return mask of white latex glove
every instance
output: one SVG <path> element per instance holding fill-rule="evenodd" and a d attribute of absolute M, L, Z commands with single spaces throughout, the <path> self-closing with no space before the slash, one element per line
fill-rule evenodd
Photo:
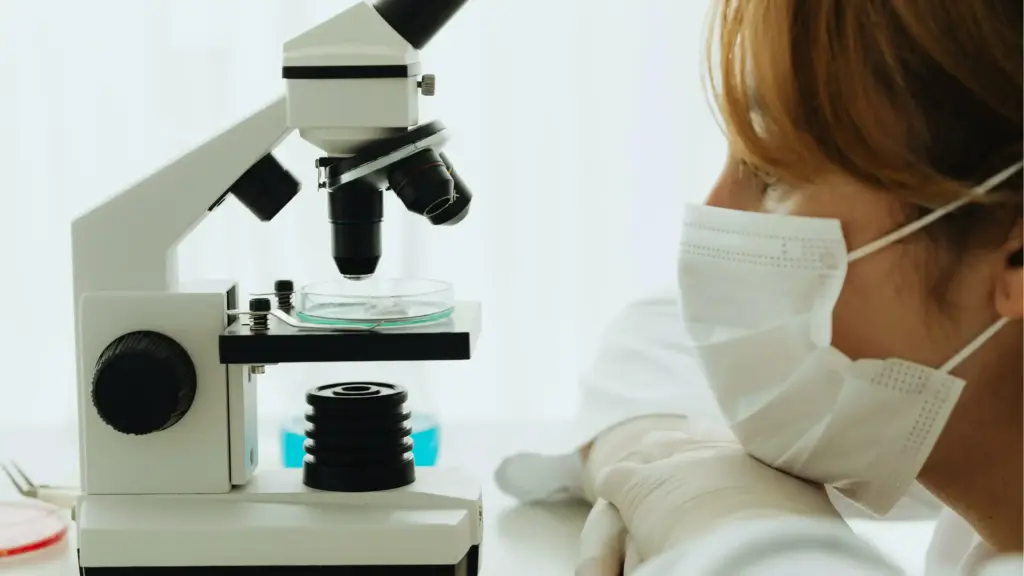
<path fill-rule="evenodd" d="M 606 501 L 600 499 L 594 505 L 587 519 L 580 537 L 579 563 L 575 571 L 576 576 L 629 576 L 640 564 L 640 559 L 633 541 L 629 535 L 618 511 Z"/>
<path fill-rule="evenodd" d="M 579 541 L 579 561 L 576 572 L 577 576 L 618 576 L 630 574 L 640 563 L 639 555 L 617 510 L 605 500 L 599 500 L 595 493 L 598 479 L 611 467 L 635 456 L 636 450 L 644 438 L 655 432 L 674 432 L 698 435 L 703 438 L 733 438 L 730 433 L 717 426 L 712 426 L 702 420 L 688 418 L 684 416 L 651 415 L 627 421 L 602 433 L 591 446 L 584 465 L 583 476 L 584 493 L 587 499 L 595 504 L 586 522 Z"/>
<path fill-rule="evenodd" d="M 637 447 L 641 445 L 644 438 L 655 432 L 670 432 L 690 434 L 704 438 L 733 439 L 730 432 L 700 419 L 694 419 L 679 415 L 650 415 L 627 421 L 600 434 L 591 446 L 584 465 L 583 476 L 584 493 L 588 501 L 595 503 L 580 536 L 579 547 L 579 561 L 576 572 L 577 576 L 616 576 L 629 575 L 641 562 L 635 545 L 629 536 L 618 511 L 605 500 L 599 500 L 595 492 L 598 479 L 611 467 L 635 456 Z"/>
<path fill-rule="evenodd" d="M 703 426 L 682 415 L 648 415 L 623 422 L 600 433 L 590 446 L 585 457 L 582 474 L 582 484 L 584 495 L 593 504 L 597 499 L 594 493 L 597 480 L 610 466 L 619 463 L 639 446 L 644 437 L 653 432 L 681 432 L 692 433 L 699 427 Z"/>
<path fill-rule="evenodd" d="M 823 488 L 792 477 L 763 464 L 747 455 L 739 445 L 730 439 L 704 439 L 682 432 L 661 431 L 648 433 L 637 448 L 606 469 L 598 479 L 595 488 L 596 497 L 606 501 L 618 511 L 629 539 L 635 547 L 636 561 L 643 562 L 686 542 L 709 534 L 723 525 L 757 519 L 788 517 L 822 517 L 842 521 Z M 611 520 L 596 507 L 582 533 L 610 533 Z M 577 576 L 604 576 L 607 572 L 595 571 L 607 554 L 591 554 L 598 562 L 582 557 Z"/>

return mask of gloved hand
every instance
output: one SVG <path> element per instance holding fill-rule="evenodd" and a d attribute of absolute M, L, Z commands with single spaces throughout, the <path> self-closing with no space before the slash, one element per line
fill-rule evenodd
<path fill-rule="evenodd" d="M 596 498 L 606 501 L 618 511 L 622 524 L 617 533 L 620 544 L 594 545 L 596 541 L 611 538 L 613 522 L 604 506 L 591 514 L 581 536 L 581 559 L 576 576 L 603 576 L 617 574 L 608 571 L 615 563 L 613 550 L 622 550 L 617 568 L 624 566 L 627 538 L 634 549 L 631 562 L 641 563 L 686 542 L 708 534 L 724 524 L 748 520 L 789 516 L 841 519 L 822 487 L 797 479 L 763 464 L 747 455 L 737 443 L 722 435 L 710 440 L 686 433 L 661 431 L 646 434 L 637 448 L 606 469 L 597 480 L 594 490 Z"/>
<path fill-rule="evenodd" d="M 648 415 L 623 422 L 602 432 L 594 441 L 580 453 L 583 461 L 582 488 L 587 500 L 594 503 L 597 499 L 594 493 L 597 480 L 609 467 L 622 461 L 625 456 L 633 452 L 645 436 L 653 432 L 675 431 L 691 433 L 698 429 L 702 430 L 705 425 L 685 416 L 679 415 Z"/>
<path fill-rule="evenodd" d="M 579 542 L 581 560 L 576 569 L 576 576 L 629 576 L 640 564 L 640 559 L 633 541 L 629 535 L 618 511 L 611 504 L 604 500 L 598 500 L 593 507 L 585 523 Z"/>
<path fill-rule="evenodd" d="M 651 415 L 627 421 L 602 433 L 584 454 L 583 486 L 586 499 L 594 504 L 580 537 L 579 562 L 576 573 L 582 576 L 628 576 L 640 563 L 639 556 L 617 510 L 605 500 L 599 500 L 595 492 L 598 479 L 611 467 L 635 456 L 636 450 L 646 436 L 656 432 L 674 432 L 685 433 L 705 438 L 731 439 L 733 435 L 719 425 L 713 425 L 704 420 L 678 415 Z"/>

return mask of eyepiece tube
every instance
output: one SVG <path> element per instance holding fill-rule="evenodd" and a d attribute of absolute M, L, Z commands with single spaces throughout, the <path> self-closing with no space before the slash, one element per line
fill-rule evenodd
<path fill-rule="evenodd" d="M 412 46 L 417 50 L 422 50 L 430 41 L 466 3 L 467 0 L 377 0 L 373 5 L 382 18 Z"/>
<path fill-rule="evenodd" d="M 338 270 L 345 278 L 356 280 L 366 279 L 373 275 L 381 257 L 381 224 L 383 217 L 383 191 L 371 183 L 364 180 L 357 180 L 328 189 L 330 223 L 332 228 L 331 240 L 332 244 L 332 255 Z"/>

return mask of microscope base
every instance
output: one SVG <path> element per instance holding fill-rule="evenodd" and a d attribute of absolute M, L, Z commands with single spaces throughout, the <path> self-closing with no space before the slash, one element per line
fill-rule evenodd
<path fill-rule="evenodd" d="M 205 575 L 246 576 L 252 575 L 383 576 L 427 575 L 476 576 L 479 569 L 479 548 L 482 538 L 482 513 L 479 484 L 458 469 L 418 468 L 416 481 L 412 486 L 383 492 L 351 493 L 320 492 L 303 486 L 299 469 L 257 472 L 249 483 L 226 494 L 192 495 L 82 495 L 77 506 L 79 561 L 81 576 Z"/>

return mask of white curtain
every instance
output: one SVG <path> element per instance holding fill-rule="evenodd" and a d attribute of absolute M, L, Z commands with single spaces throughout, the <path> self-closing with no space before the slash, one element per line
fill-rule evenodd
<path fill-rule="evenodd" d="M 426 100 L 425 119 L 440 118 L 452 129 L 451 157 L 476 195 L 471 217 L 454 229 L 434 229 L 390 200 L 381 275 L 438 277 L 452 281 L 460 298 L 484 302 L 484 329 L 476 358 L 468 362 L 419 366 L 284 366 L 269 367 L 260 384 L 262 415 L 276 417 L 302 404 L 302 391 L 319 383 L 375 375 L 408 384 L 413 394 L 430 395 L 442 419 L 562 419 L 575 410 L 575 377 L 588 360 L 607 317 L 636 294 L 672 282 L 680 204 L 700 200 L 715 180 L 725 147 L 700 85 L 702 34 L 706 4 L 704 0 L 473 0 L 422 54 L 425 71 L 438 75 L 438 96 Z M 67 424 L 76 416 L 69 229 L 72 218 L 240 119 L 281 92 L 281 42 L 352 4 L 350 0 L 6 0 L 0 2 L 0 181 L 4 219 L 0 229 L 2 328 L 0 332 L 0 426 Z M 290 278 L 301 284 L 337 276 L 329 254 L 326 200 L 316 189 L 313 148 L 293 136 L 276 155 L 305 185 L 302 194 L 271 224 L 260 224 L 233 200 L 220 207 L 180 248 L 181 278 L 234 278 L 248 294 L 268 291 L 276 278 Z"/>

